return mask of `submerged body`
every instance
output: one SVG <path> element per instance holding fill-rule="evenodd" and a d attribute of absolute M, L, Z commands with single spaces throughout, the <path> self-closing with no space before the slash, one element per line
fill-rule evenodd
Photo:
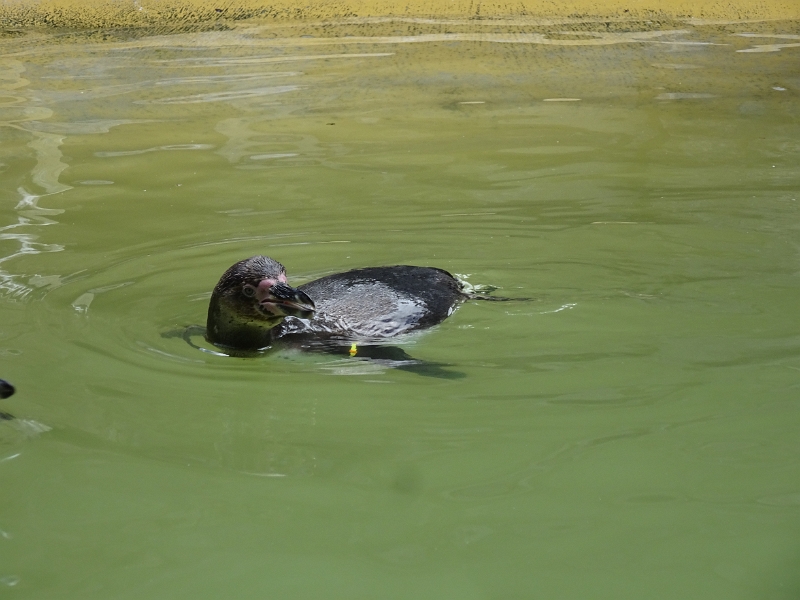
<path fill-rule="evenodd" d="M 267 257 L 257 256 L 234 264 L 222 277 L 214 290 L 209 307 L 206 338 L 215 345 L 244 350 L 265 348 L 278 339 L 295 340 L 335 340 L 359 342 L 376 342 L 435 325 L 447 318 L 467 296 L 463 293 L 461 283 L 446 271 L 437 268 L 408 266 L 370 267 L 327 276 L 294 289 L 288 286 L 283 265 Z"/>

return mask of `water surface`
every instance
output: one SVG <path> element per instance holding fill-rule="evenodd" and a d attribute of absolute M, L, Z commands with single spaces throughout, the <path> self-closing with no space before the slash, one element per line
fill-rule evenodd
<path fill-rule="evenodd" d="M 0 423 L 0 593 L 11 598 L 380 598 L 384 599 L 795 598 L 800 594 L 800 318 L 800 103 L 798 23 L 718 25 L 353 20 L 296 28 L 250 24 L 228 31 L 149 37 L 38 34 L 0 41 L 0 373 L 19 389 L 1 408 L 17 417 Z M 422 376 L 362 360 L 278 351 L 250 360 L 203 353 L 169 333 L 203 321 L 211 288 L 230 263 L 260 252 L 282 261 L 294 283 L 362 265 L 436 265 L 521 302 L 468 302 L 440 327 L 403 343 L 413 357 L 445 365 L 445 377 Z"/>

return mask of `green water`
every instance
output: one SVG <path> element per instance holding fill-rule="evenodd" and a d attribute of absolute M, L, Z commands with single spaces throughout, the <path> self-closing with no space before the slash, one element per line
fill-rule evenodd
<path fill-rule="evenodd" d="M 800 594 L 800 105 L 800 23 L 668 27 L 650 23 L 611 30 L 562 24 L 377 21 L 292 29 L 277 26 L 159 37 L 39 34 L 0 39 L 0 374 L 19 389 L 0 408 L 17 418 L 0 422 L 0 596 L 23 599 L 258 598 L 305 599 L 796 599 Z M 282 352 L 244 360 L 205 353 L 166 333 L 204 321 L 208 296 L 219 275 L 235 261 L 262 252 L 283 262 L 293 283 L 364 265 L 432 264 L 527 302 L 467 302 L 445 323 L 403 347 L 418 359 L 446 364 L 447 377 L 428 377 L 354 359 Z"/>

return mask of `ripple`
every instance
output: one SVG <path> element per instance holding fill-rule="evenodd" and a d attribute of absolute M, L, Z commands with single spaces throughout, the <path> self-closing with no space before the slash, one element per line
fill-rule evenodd
<path fill-rule="evenodd" d="M 125 151 L 107 151 L 95 152 L 94 156 L 101 157 L 112 157 L 138 155 L 151 152 L 166 151 L 199 150 L 207 150 L 214 149 L 215 146 L 208 144 L 175 144 L 173 145 L 166 145 L 137 150 Z"/>
<path fill-rule="evenodd" d="M 81 135 L 107 133 L 114 127 L 131 124 L 136 124 L 153 122 L 149 120 L 133 119 L 117 119 L 115 120 L 99 120 L 68 122 L 52 122 L 32 121 L 27 124 L 28 129 L 42 132 L 69 135 Z"/>
<path fill-rule="evenodd" d="M 250 73 L 234 75 L 215 75 L 184 77 L 168 78 L 159 80 L 155 82 L 156 86 L 176 85 L 199 84 L 204 85 L 222 83 L 233 83 L 243 81 L 249 81 L 302 75 L 302 72 L 292 71 L 285 72 L 265 73 Z"/>
<path fill-rule="evenodd" d="M 652 63 L 651 66 L 659 68 L 672 69 L 681 70 L 698 69 L 702 68 L 701 66 L 692 64 L 680 63 Z"/>
<path fill-rule="evenodd" d="M 284 158 L 295 157 L 299 155 L 298 153 L 276 153 L 274 154 L 263 154 L 251 155 L 250 158 L 252 160 L 269 160 L 273 159 Z"/>
<path fill-rule="evenodd" d="M 65 246 L 58 244 L 46 244 L 37 241 L 39 236 L 36 230 L 27 231 L 31 228 L 59 224 L 48 217 L 64 213 L 63 209 L 42 208 L 37 204 L 42 196 L 30 194 L 23 189 L 18 189 L 22 197 L 16 207 L 18 215 L 18 222 L 0 228 L 0 240 L 11 240 L 20 244 L 18 249 L 0 258 L 0 290 L 8 299 L 19 300 L 25 300 L 38 284 L 50 285 L 53 281 L 46 281 L 35 275 L 29 278 L 27 283 L 22 283 L 23 275 L 11 273 L 3 269 L 2 264 L 22 256 L 63 251 Z M 15 229 L 22 229 L 18 233 Z"/>
<path fill-rule="evenodd" d="M 78 312 L 83 313 L 87 313 L 91 304 L 94 300 L 96 295 L 131 285 L 135 282 L 132 281 L 128 281 L 120 283 L 94 288 L 82 294 L 72 302 L 72 307 Z"/>
<path fill-rule="evenodd" d="M 260 40 L 261 45 L 290 46 L 312 46 L 352 44 L 396 44 L 453 42 L 459 41 L 510 44 L 536 44 L 562 46 L 594 46 L 657 41 L 661 43 L 677 43 L 707 45 L 718 45 L 711 42 L 674 41 L 660 41 L 659 38 L 689 34 L 689 30 L 676 30 L 620 32 L 569 32 L 569 38 L 565 39 L 555 32 L 555 38 L 543 33 L 490 33 L 482 32 L 460 33 L 437 33 L 410 35 L 384 36 L 359 36 L 320 38 L 300 38 Z"/>
<path fill-rule="evenodd" d="M 767 34 L 745 33 L 732 34 L 740 37 L 753 38 L 783 39 L 792 40 L 798 40 L 798 42 L 790 43 L 758 44 L 751 48 L 738 50 L 735 52 L 742 53 L 762 53 L 777 52 L 783 49 L 790 48 L 800 47 L 800 35 L 788 34 Z"/>
<path fill-rule="evenodd" d="M 505 149 L 497 151 L 502 153 L 536 155 L 545 155 L 568 154 L 594 151 L 598 149 L 590 146 L 578 146 L 556 145 L 554 146 L 541 146 L 522 148 Z"/>
<path fill-rule="evenodd" d="M 157 61 L 166 64 L 180 64 L 185 67 L 223 67 L 260 64 L 270 64 L 290 62 L 336 59 L 386 57 L 393 56 L 394 52 L 382 52 L 380 53 L 352 53 L 311 55 L 268 56 L 233 58 L 192 58 Z"/>
<path fill-rule="evenodd" d="M 718 97 L 714 94 L 704 93 L 662 93 L 655 97 L 656 100 L 671 100 L 694 99 L 708 99 Z"/>
<path fill-rule="evenodd" d="M 238 91 L 215 92 L 184 96 L 173 97 L 155 100 L 137 100 L 133 102 L 136 104 L 156 104 L 154 105 L 209 103 L 231 101 L 286 93 L 299 90 L 301 86 L 291 85 L 286 85 L 282 86 L 271 86 Z"/>
<path fill-rule="evenodd" d="M 792 43 L 790 44 L 775 44 L 757 45 L 752 48 L 748 49 L 737 50 L 736 52 L 743 53 L 758 53 L 777 52 L 783 49 L 800 47 L 800 43 Z"/>

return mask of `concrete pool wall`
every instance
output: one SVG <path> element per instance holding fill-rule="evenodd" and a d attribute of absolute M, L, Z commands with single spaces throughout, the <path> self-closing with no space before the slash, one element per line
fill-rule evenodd
<path fill-rule="evenodd" d="M 405 0 L 401 2 L 386 0 L 340 0 L 299 2 L 294 0 L 4 0 L 0 6 L 0 38 L 14 35 L 19 28 L 42 27 L 85 28 L 154 28 L 175 29 L 224 27 L 236 21 L 247 19 L 265 19 L 285 21 L 377 17 L 451 17 L 481 19 L 508 17 L 628 20 L 650 19 L 654 20 L 691 19 L 711 21 L 788 20 L 800 19 L 800 3 L 796 0 L 519 0 L 504 2 L 484 2 L 477 0 Z"/>

